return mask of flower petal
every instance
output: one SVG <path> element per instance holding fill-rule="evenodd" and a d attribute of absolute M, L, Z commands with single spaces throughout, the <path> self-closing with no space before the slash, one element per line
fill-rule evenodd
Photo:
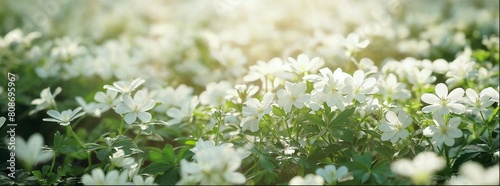
<path fill-rule="evenodd" d="M 435 88 L 436 95 L 439 97 L 447 97 L 448 95 L 448 88 L 444 83 L 440 83 L 436 85 Z"/>
<path fill-rule="evenodd" d="M 127 114 L 126 114 L 124 118 L 124 119 L 127 124 L 131 124 L 136 121 L 137 117 L 137 112 L 131 112 Z"/>
<path fill-rule="evenodd" d="M 457 101 L 458 100 L 464 96 L 464 90 L 461 88 L 457 88 L 453 90 L 449 93 L 448 98 L 453 101 Z"/>
<path fill-rule="evenodd" d="M 429 104 L 439 104 L 440 102 L 440 100 L 436 95 L 428 93 L 424 93 L 421 97 L 421 100 L 426 103 Z"/>

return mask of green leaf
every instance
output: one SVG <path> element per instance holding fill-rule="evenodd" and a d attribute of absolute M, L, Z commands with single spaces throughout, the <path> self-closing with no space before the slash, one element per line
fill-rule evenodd
<path fill-rule="evenodd" d="M 353 157 L 353 161 L 356 162 L 361 163 L 363 165 L 369 170 L 371 166 L 371 163 L 372 159 L 370 154 L 368 153 L 366 153 L 362 155 L 358 154 L 355 154 Z"/>
<path fill-rule="evenodd" d="M 379 139 L 381 138 L 381 134 L 380 134 L 373 130 L 363 130 L 363 132 L 364 132 L 371 135 L 372 136 Z"/>
<path fill-rule="evenodd" d="M 491 55 L 491 53 L 487 51 L 480 49 L 479 50 L 475 50 L 472 55 L 472 56 L 478 60 L 478 62 L 481 62 L 487 60 Z"/>
<path fill-rule="evenodd" d="M 283 108 L 281 108 L 275 105 L 273 105 L 273 109 L 272 110 L 273 114 L 277 115 L 275 116 L 285 117 L 286 115 L 286 113 Z"/>
<path fill-rule="evenodd" d="M 107 148 L 99 150 L 96 154 L 96 157 L 101 161 L 106 161 L 108 160 L 111 153 L 111 148 Z"/>
<path fill-rule="evenodd" d="M 150 135 L 154 132 L 155 128 L 153 124 L 148 124 L 150 125 L 146 125 L 146 129 L 142 130 L 143 133 L 147 135 Z"/>
<path fill-rule="evenodd" d="M 64 154 L 73 154 L 77 152 L 83 152 L 81 148 L 80 150 L 80 146 L 77 140 L 73 138 L 65 138 L 67 139 L 63 140 L 64 145 L 60 146 L 58 151 Z"/>
<path fill-rule="evenodd" d="M 324 101 L 323 106 L 325 112 L 322 114 L 326 116 L 331 116 L 332 112 L 331 109 L 332 108 L 328 106 L 326 102 L 325 103 Z M 329 118 L 328 118 L 327 119 L 331 119 Z M 330 120 L 326 120 L 328 121 Z"/>
<path fill-rule="evenodd" d="M 133 141 L 133 140 L 126 136 L 120 135 L 118 138 L 112 145 L 113 148 L 120 148 L 124 150 L 125 152 L 125 154 L 129 154 L 130 152 L 129 148 L 137 148 L 137 146 Z M 126 152 L 129 151 L 128 153 Z"/>
<path fill-rule="evenodd" d="M 35 171 L 32 171 L 32 173 L 35 177 L 39 179 L 43 179 L 43 175 L 42 175 L 41 171 L 37 170 L 33 170 Z"/>
<path fill-rule="evenodd" d="M 187 156 L 186 152 L 190 152 L 189 149 L 190 151 L 191 147 L 185 146 L 183 146 L 177 154 L 175 162 L 176 165 L 180 163 L 181 160 L 186 158 L 188 155 Z"/>
<path fill-rule="evenodd" d="M 317 125 L 324 125 L 325 122 L 323 121 L 321 117 L 315 114 L 307 114 L 305 115 L 306 121 L 307 121 L 312 124 Z"/>
<path fill-rule="evenodd" d="M 274 172 L 275 164 L 270 160 L 271 159 L 263 155 L 260 155 L 259 158 L 259 163 L 262 168 L 268 172 Z"/>
<path fill-rule="evenodd" d="M 166 162 L 173 164 L 175 163 L 175 156 L 173 148 L 170 144 L 166 144 L 162 150 L 162 157 L 165 163 Z"/>
<path fill-rule="evenodd" d="M 173 167 L 174 166 L 165 163 L 159 162 L 156 162 L 152 163 L 143 169 L 141 173 L 144 174 L 149 174 L 156 175 L 158 173 L 167 171 L 168 169 Z"/>
<path fill-rule="evenodd" d="M 92 151 L 102 148 L 102 146 L 96 143 L 86 143 L 85 146 L 86 144 L 86 148 L 82 149 L 85 151 Z"/>
<path fill-rule="evenodd" d="M 307 170 L 308 169 L 309 169 L 314 166 L 314 163 L 312 162 L 307 158 L 303 156 L 297 156 L 299 157 L 294 157 L 295 162 L 302 168 Z"/>
<path fill-rule="evenodd" d="M 339 139 L 343 140 L 344 141 L 348 142 L 352 144 L 354 141 L 354 134 L 351 130 L 347 129 L 339 129 L 341 130 L 337 130 L 336 132 L 338 135 Z"/>
<path fill-rule="evenodd" d="M 160 185 L 173 185 L 178 182 L 180 177 L 179 174 L 179 168 L 170 167 L 167 171 L 165 171 L 163 175 L 158 177 L 157 179 L 157 183 Z"/>
<path fill-rule="evenodd" d="M 335 125 L 344 124 L 347 120 L 348 122 L 348 118 L 351 117 L 355 110 L 355 107 L 353 107 L 345 110 L 338 114 L 329 124 L 330 125 Z"/>
<path fill-rule="evenodd" d="M 66 176 L 66 175 L 70 170 L 72 165 L 70 164 L 66 164 L 68 165 L 60 166 L 57 168 L 57 174 L 60 176 Z"/>
<path fill-rule="evenodd" d="M 382 174 L 384 173 L 373 173 L 371 174 L 375 181 L 376 182 L 379 184 L 383 184 L 386 183 L 387 177 Z"/>
<path fill-rule="evenodd" d="M 489 150 L 488 146 L 485 144 L 478 144 L 476 145 L 469 145 L 465 146 L 462 150 L 463 153 L 467 153 L 482 152 L 488 152 Z"/>
<path fill-rule="evenodd" d="M 491 126 L 493 118 L 496 116 L 498 116 L 498 114 L 497 114 L 499 110 L 500 107 L 497 107 L 490 116 L 488 120 L 488 122 Z"/>
<path fill-rule="evenodd" d="M 56 133 L 54 133 L 53 146 L 54 144 L 53 149 L 55 152 L 59 152 L 62 147 L 65 146 L 64 140 L 65 140 L 64 136 L 61 135 L 59 131 L 56 131 Z"/>
<path fill-rule="evenodd" d="M 366 183 L 369 179 L 371 174 L 367 172 L 367 173 L 364 174 L 361 179 L 361 183 Z"/>
<path fill-rule="evenodd" d="M 51 172 L 49 172 L 46 178 L 48 186 L 49 185 L 53 185 L 53 183 L 54 183 L 58 180 L 59 176 L 58 174 Z"/>

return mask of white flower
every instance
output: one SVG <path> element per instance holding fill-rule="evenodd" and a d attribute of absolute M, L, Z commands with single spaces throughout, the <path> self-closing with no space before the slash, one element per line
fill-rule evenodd
<path fill-rule="evenodd" d="M 387 108 L 387 106 L 392 106 L 385 101 L 382 103 L 380 103 L 378 98 L 369 97 L 361 107 L 357 107 L 356 110 L 360 115 L 362 117 L 364 117 L 368 115 L 379 115 L 379 113 L 380 109 L 385 108 Z"/>
<path fill-rule="evenodd" d="M 33 40 L 40 37 L 42 35 L 38 32 L 32 32 L 26 35 L 24 35 L 24 33 L 21 29 L 17 28 L 8 33 L 2 38 L 1 36 L 0 39 L 0 49 L 3 48 L 10 46 L 14 44 L 19 44 L 23 46 L 30 46 L 32 41 Z"/>
<path fill-rule="evenodd" d="M 345 85 L 342 90 L 342 93 L 350 95 L 351 94 L 353 94 L 355 99 L 359 102 L 364 102 L 366 99 L 366 95 L 374 94 L 374 93 L 378 92 L 378 88 L 374 85 L 376 85 L 376 79 L 374 78 L 369 78 L 365 79 L 365 75 L 363 71 L 362 70 L 358 70 L 353 73 L 352 79 L 350 76 L 346 77 L 344 81 Z"/>
<path fill-rule="evenodd" d="M 131 124 L 137 120 L 138 117 L 144 123 L 149 122 L 152 118 L 151 114 L 147 112 L 147 111 L 152 109 L 155 105 L 155 101 L 148 98 L 146 90 L 140 90 L 135 94 L 133 99 L 129 94 L 124 94 L 122 98 L 123 98 L 123 102 L 118 104 L 114 110 L 119 114 L 125 114 L 124 119 L 127 124 Z"/>
<path fill-rule="evenodd" d="M 139 175 L 135 175 L 132 180 L 134 185 L 156 185 L 158 184 L 154 183 L 154 177 L 150 176 L 145 179 L 141 176 Z"/>
<path fill-rule="evenodd" d="M 413 121 L 412 117 L 407 115 L 404 111 L 400 111 L 397 116 L 393 111 L 388 111 L 385 116 L 385 117 L 387 121 L 383 121 L 379 128 L 383 133 L 381 137 L 381 141 L 386 141 L 390 140 L 394 145 L 399 139 L 403 139 L 407 137 L 408 137 L 409 133 L 406 129 Z"/>
<path fill-rule="evenodd" d="M 131 183 L 127 181 L 128 177 L 127 172 L 125 171 L 121 173 L 118 172 L 118 170 L 113 170 L 105 174 L 101 168 L 96 168 L 92 170 L 90 175 L 88 174 L 84 174 L 81 179 L 81 182 L 85 185 L 127 185 L 131 184 Z"/>
<path fill-rule="evenodd" d="M 324 181 L 322 177 L 317 175 L 311 174 L 307 174 L 305 177 L 297 176 L 294 177 L 290 180 L 289 185 L 323 185 L 324 183 Z"/>
<path fill-rule="evenodd" d="M 328 165 L 323 168 L 318 168 L 315 173 L 318 175 L 322 176 L 326 184 L 335 184 L 341 178 L 347 175 L 348 173 L 348 168 L 344 166 L 341 166 L 337 169 L 335 165 Z"/>
<path fill-rule="evenodd" d="M 345 105 L 352 100 L 353 96 L 351 95 L 345 97 L 341 92 L 341 91 L 345 85 L 344 81 L 349 75 L 343 72 L 341 68 L 337 68 L 333 73 L 329 68 L 324 68 L 319 70 L 322 76 L 316 75 L 308 75 L 304 77 L 304 79 L 310 81 L 314 82 L 314 89 L 312 93 L 312 97 L 311 100 L 315 100 L 318 104 L 322 104 L 323 100 L 327 102 L 328 106 L 332 107 L 336 107 L 341 111 L 345 109 Z"/>
<path fill-rule="evenodd" d="M 311 98 L 309 102 L 307 103 L 307 107 L 311 108 L 314 111 L 316 111 L 320 109 L 321 108 L 323 108 L 323 104 L 327 98 L 330 94 L 326 94 L 322 92 L 320 92 L 313 90 L 311 93 Z M 336 103 L 335 101 L 334 103 Z"/>
<path fill-rule="evenodd" d="M 434 114 L 433 118 L 435 125 L 426 127 L 423 131 L 423 134 L 428 137 L 432 137 L 432 141 L 438 145 L 438 146 L 444 143 L 448 146 L 453 146 L 455 142 L 454 138 L 458 138 L 462 136 L 462 131 L 457 127 L 461 124 L 461 119 L 456 117 L 452 118 L 446 123 L 442 115 Z"/>
<path fill-rule="evenodd" d="M 47 114 L 53 118 L 44 118 L 43 121 L 56 122 L 61 125 L 64 126 L 65 126 L 69 125 L 71 121 L 86 114 L 85 112 L 80 112 L 82 109 L 82 107 L 79 107 L 73 110 L 69 109 L 62 112 L 61 113 L 55 110 L 51 110 L 47 111 Z"/>
<path fill-rule="evenodd" d="M 365 72 L 365 75 L 373 74 L 377 72 L 378 72 L 378 67 L 374 64 L 373 60 L 372 60 L 368 58 L 363 58 L 359 61 L 358 68 L 359 69 Z"/>
<path fill-rule="evenodd" d="M 99 91 L 94 95 L 94 99 L 97 103 L 98 107 L 100 108 L 101 112 L 105 112 L 111 108 L 117 105 L 120 101 L 117 97 L 118 92 L 107 89 L 106 93 Z"/>
<path fill-rule="evenodd" d="M 281 78 L 287 80 L 287 79 L 291 79 L 293 76 L 289 67 L 285 65 L 284 65 L 283 61 L 279 58 L 274 58 L 267 62 L 267 63 L 263 61 L 257 61 L 257 64 L 249 67 L 250 70 L 248 75 L 246 75 L 243 79 L 244 81 L 249 82 L 254 81 L 260 79 L 264 82 L 266 82 L 262 80 L 266 79 L 271 80 L 275 78 Z"/>
<path fill-rule="evenodd" d="M 113 83 L 113 86 L 109 85 L 104 85 L 104 87 L 102 88 L 112 90 L 116 92 L 125 94 L 130 93 L 141 85 L 146 81 L 140 78 L 137 78 L 130 82 L 126 81 L 118 81 Z"/>
<path fill-rule="evenodd" d="M 296 76 L 291 71 L 290 67 L 283 63 L 282 59 L 278 58 L 274 58 L 267 62 L 261 61 L 257 61 L 257 64 L 249 67 L 250 70 L 248 74 L 242 78 L 246 82 L 250 82 L 255 81 L 260 79 L 263 89 L 262 87 L 263 92 L 268 91 L 272 91 L 281 84 L 282 84 L 284 80 L 291 80 Z"/>
<path fill-rule="evenodd" d="M 214 142 L 209 140 L 205 141 L 204 142 L 201 138 L 196 142 L 196 146 L 189 150 L 192 151 L 194 153 L 217 147 Z M 246 147 L 236 149 L 237 152 L 242 159 L 247 157 L 251 154 L 250 153 L 247 149 L 251 149 L 251 144 L 249 144 L 245 146 Z M 225 148 L 233 148 L 234 145 L 231 143 L 222 143 L 218 145 L 218 147 Z"/>
<path fill-rule="evenodd" d="M 467 105 L 468 105 L 467 111 L 476 114 L 479 112 L 484 112 L 488 111 L 487 107 L 491 106 L 494 102 L 491 98 L 490 96 L 485 93 L 486 91 L 487 93 L 488 89 L 483 89 L 480 94 L 479 96 L 476 91 L 470 88 L 469 88 L 465 90 L 466 96 L 460 100 Z"/>
<path fill-rule="evenodd" d="M 499 167 L 500 168 L 498 164 L 493 166 L 486 169 L 480 164 L 474 161 L 470 161 L 461 165 L 459 171 L 459 176 L 453 177 L 448 181 L 447 185 L 500 185 Z"/>
<path fill-rule="evenodd" d="M 406 84 L 398 82 L 397 83 L 397 78 L 394 74 L 390 73 L 392 74 L 387 75 L 387 78 L 380 81 L 380 89 L 379 93 L 383 95 L 386 98 L 394 100 L 398 100 L 407 99 L 411 97 L 411 95 L 410 91 L 406 89 Z"/>
<path fill-rule="evenodd" d="M 131 167 L 129 166 L 135 163 L 135 162 L 134 158 L 125 155 L 125 152 L 121 149 L 117 149 L 117 151 L 110 156 L 109 157 L 110 160 L 112 164 L 118 167 L 122 167 L 126 168 Z"/>
<path fill-rule="evenodd" d="M 30 167 L 36 165 L 36 164 L 45 162 L 49 160 L 53 157 L 53 152 L 51 151 L 43 151 L 42 148 L 44 144 L 44 140 L 41 134 L 39 133 L 34 133 L 34 134 L 30 136 L 28 140 L 26 142 L 23 138 L 16 136 L 15 153 L 16 157 L 20 160 L 26 165 Z"/>
<path fill-rule="evenodd" d="M 369 40 L 360 41 L 360 38 L 358 34 L 356 33 L 349 33 L 345 39 L 345 43 L 344 44 L 346 48 L 348 53 L 351 54 L 354 52 L 367 47 L 370 42 Z"/>
<path fill-rule="evenodd" d="M 205 105 L 216 106 L 216 107 L 221 105 L 225 103 L 225 99 L 228 94 L 227 92 L 232 88 L 231 84 L 227 81 L 222 81 L 218 83 L 211 82 L 206 85 L 206 90 L 200 94 L 200 102 Z"/>
<path fill-rule="evenodd" d="M 199 103 L 200 102 L 197 96 L 193 96 L 195 97 L 187 97 L 182 100 L 180 100 L 180 104 L 182 104 L 180 108 L 174 107 L 171 108 L 167 110 L 166 114 L 173 119 L 167 121 L 168 125 L 172 125 L 180 123 L 186 119 L 190 119 L 191 118 L 196 107 Z"/>
<path fill-rule="evenodd" d="M 32 114 L 44 109 L 48 108 L 53 107 L 56 105 L 55 99 L 54 98 L 60 93 L 62 89 L 59 87 L 58 86 L 52 94 L 50 91 L 50 87 L 43 89 L 40 94 L 40 98 L 34 99 L 31 103 L 32 105 L 36 105 L 36 109 L 30 112 L 29 114 Z"/>
<path fill-rule="evenodd" d="M 474 77 L 477 76 L 477 70 L 474 69 L 475 62 L 473 62 L 471 58 L 472 52 L 470 48 L 466 48 L 464 52 L 457 57 L 454 61 L 449 64 L 449 69 L 446 74 L 448 78 L 445 82 L 449 85 L 453 85 L 464 80 L 465 79 L 469 79 Z"/>
<path fill-rule="evenodd" d="M 242 159 L 235 149 L 230 145 L 225 145 L 227 144 L 216 146 L 211 144 L 200 142 L 200 143 L 205 145 L 195 150 L 194 158 L 195 162 L 189 162 L 185 160 L 181 160 L 181 179 L 177 184 L 183 185 L 188 184 L 214 185 L 239 184 L 245 183 L 246 179 L 244 175 L 235 171 L 241 166 Z"/>
<path fill-rule="evenodd" d="M 292 108 L 292 105 L 299 109 L 303 107 L 306 102 L 309 101 L 310 97 L 307 93 L 306 95 L 305 92 L 307 88 L 305 82 L 291 83 L 287 81 L 285 83 L 285 90 L 282 89 L 277 92 L 278 99 L 277 104 L 282 107 L 283 107 L 286 112 L 290 112 Z"/>
<path fill-rule="evenodd" d="M 448 94 L 448 87 L 442 83 L 438 83 L 435 88 L 436 95 L 428 93 L 424 93 L 421 97 L 422 101 L 431 105 L 428 105 L 422 108 L 422 112 L 427 113 L 433 112 L 437 111 L 437 114 L 441 115 L 448 114 L 450 111 L 454 113 L 460 114 L 465 112 L 466 108 L 464 105 L 458 102 L 464 95 L 464 90 L 461 88 L 457 88 L 453 90 Z"/>
<path fill-rule="evenodd" d="M 237 104 L 238 103 L 242 103 L 246 101 L 256 94 L 259 89 L 259 87 L 254 85 L 250 85 L 248 86 L 244 84 L 234 85 L 234 89 L 230 89 L 228 92 L 228 95 L 229 99 L 236 99 Z"/>
<path fill-rule="evenodd" d="M 158 91 L 157 90 L 156 96 L 157 95 L 155 99 L 162 103 L 158 106 L 154 108 L 155 111 L 163 113 L 166 113 L 168 109 L 169 109 L 174 106 L 181 107 L 184 105 L 182 101 L 178 101 L 180 100 L 191 99 L 192 94 L 194 90 L 192 87 L 189 87 L 183 84 L 181 84 L 174 89 L 174 87 L 167 87 Z"/>
<path fill-rule="evenodd" d="M 92 116 L 96 117 L 100 117 L 101 115 L 101 108 L 99 104 L 94 102 L 86 103 L 84 99 L 81 97 L 77 96 L 75 98 L 78 103 L 83 109 L 83 111 L 87 113 Z"/>
<path fill-rule="evenodd" d="M 86 52 L 86 48 L 82 46 L 79 45 L 80 40 L 72 40 L 68 37 L 63 37 L 65 38 L 56 38 L 55 41 L 55 46 L 52 48 L 51 53 L 51 57 L 65 61 L 82 54 Z"/>
<path fill-rule="evenodd" d="M 272 111 L 272 107 L 271 105 L 274 98 L 274 94 L 268 92 L 264 96 L 262 102 L 255 98 L 250 99 L 244 103 L 247 105 L 242 108 L 242 116 L 245 117 L 241 122 L 240 125 L 241 126 L 243 131 L 249 129 L 253 132 L 257 131 L 259 128 L 259 121 L 262 119 L 263 115 L 268 114 Z"/>
<path fill-rule="evenodd" d="M 304 75 L 310 73 L 317 71 L 324 63 L 320 58 L 316 57 L 310 60 L 308 56 L 304 54 L 300 54 L 297 58 L 297 60 L 294 59 L 290 57 L 287 58 L 290 63 L 289 65 L 294 72 L 299 75 L 304 74 Z"/>
<path fill-rule="evenodd" d="M 434 173 L 442 169 L 446 166 L 446 162 L 443 158 L 438 156 L 433 152 L 421 152 L 412 160 L 405 159 L 401 159 L 394 161 L 391 165 L 391 170 L 396 173 L 400 175 L 409 177 L 412 179 L 413 183 L 419 185 L 424 184 L 428 184 L 431 177 Z"/>
<path fill-rule="evenodd" d="M 436 80 L 436 76 L 432 76 L 432 70 L 427 68 L 420 70 L 418 68 L 414 67 L 407 70 L 407 71 L 409 74 L 407 75 L 408 81 L 412 84 L 416 86 L 421 87 L 428 85 L 432 83 Z"/>
<path fill-rule="evenodd" d="M 499 102 L 499 98 L 500 94 L 499 96 L 498 86 L 497 89 L 491 88 L 493 87 L 489 87 L 484 89 L 483 89 L 480 94 L 481 97 L 486 96 L 492 97 L 491 98 L 491 100 L 497 103 Z"/>
<path fill-rule="evenodd" d="M 442 59 L 437 59 L 432 62 L 432 70 L 437 73 L 441 74 L 445 74 L 449 69 L 450 64 L 446 60 Z"/>

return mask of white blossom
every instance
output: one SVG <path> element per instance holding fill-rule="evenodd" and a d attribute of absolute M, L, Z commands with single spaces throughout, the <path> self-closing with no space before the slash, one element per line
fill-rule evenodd
<path fill-rule="evenodd" d="M 412 179 L 413 183 L 419 185 L 424 184 L 428 184 L 431 177 L 434 173 L 442 169 L 446 166 L 446 162 L 444 158 L 438 156 L 433 152 L 422 152 L 415 156 L 413 160 L 404 159 L 400 159 L 395 161 L 391 164 L 391 170 L 396 173 L 400 175 L 409 177 Z"/>
<path fill-rule="evenodd" d="M 289 185 L 323 185 L 324 183 L 324 181 L 322 177 L 318 175 L 311 174 L 307 174 L 305 177 L 297 176 L 293 177 L 289 182 Z"/>
<path fill-rule="evenodd" d="M 422 101 L 431 105 L 428 105 L 422 108 L 422 112 L 426 113 L 435 112 L 440 115 L 447 114 L 451 111 L 451 112 L 459 114 L 465 112 L 466 108 L 464 105 L 458 102 L 464 95 L 464 90 L 461 88 L 457 88 L 448 93 L 448 87 L 444 83 L 440 83 L 435 86 L 436 95 L 428 93 L 424 93 L 421 97 Z"/>
<path fill-rule="evenodd" d="M 379 128 L 383 133 L 381 137 L 382 142 L 383 141 L 388 141 L 390 140 L 393 144 L 397 142 L 399 139 L 403 139 L 407 137 L 408 137 L 409 133 L 407 129 L 406 128 L 410 125 L 411 125 L 413 121 L 412 117 L 407 115 L 404 111 L 400 111 L 397 116 L 393 111 L 387 111 L 385 116 L 386 120 L 382 121 L 381 126 L 380 124 Z"/>
<path fill-rule="evenodd" d="M 136 92 L 133 99 L 129 94 L 124 94 L 122 98 L 123 98 L 123 102 L 119 103 L 114 110 L 119 114 L 125 114 L 124 119 L 127 124 L 131 124 L 139 118 L 142 122 L 147 123 L 152 119 L 152 115 L 146 111 L 150 110 L 156 105 L 155 101 L 151 99 L 147 96 L 147 92 L 144 90 L 140 90 Z"/>
<path fill-rule="evenodd" d="M 82 107 L 79 107 L 73 110 L 69 109 L 62 112 L 59 112 L 55 110 L 51 110 L 47 111 L 47 114 L 53 118 L 44 118 L 43 121 L 56 122 L 61 125 L 64 126 L 65 126 L 69 125 L 71 121 L 86 114 L 85 112 L 80 112 L 82 109 Z"/>
<path fill-rule="evenodd" d="M 439 146 L 440 145 L 445 144 L 448 146 L 453 146 L 455 142 L 454 138 L 458 138 L 461 137 L 463 133 L 462 132 L 458 127 L 461 123 L 461 119 L 457 117 L 452 117 L 454 118 L 449 119 L 449 121 L 445 121 L 442 115 L 435 114 L 433 117 L 434 125 L 429 126 L 424 129 L 423 134 L 428 137 L 432 137 L 432 142 Z"/>

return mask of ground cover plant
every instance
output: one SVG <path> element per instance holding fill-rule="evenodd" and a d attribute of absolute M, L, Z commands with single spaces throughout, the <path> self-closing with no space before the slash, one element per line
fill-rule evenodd
<path fill-rule="evenodd" d="M 0 1 L 0 108 L 1 164 L 0 183 L 8 185 L 129 185 L 271 185 L 358 185 L 363 184 L 386 185 L 499 184 L 499 18 L 498 1 L 479 0 L 475 1 L 269 1 L 247 0 L 177 1 L 71 1 L 57 0 L 29 1 Z"/>

